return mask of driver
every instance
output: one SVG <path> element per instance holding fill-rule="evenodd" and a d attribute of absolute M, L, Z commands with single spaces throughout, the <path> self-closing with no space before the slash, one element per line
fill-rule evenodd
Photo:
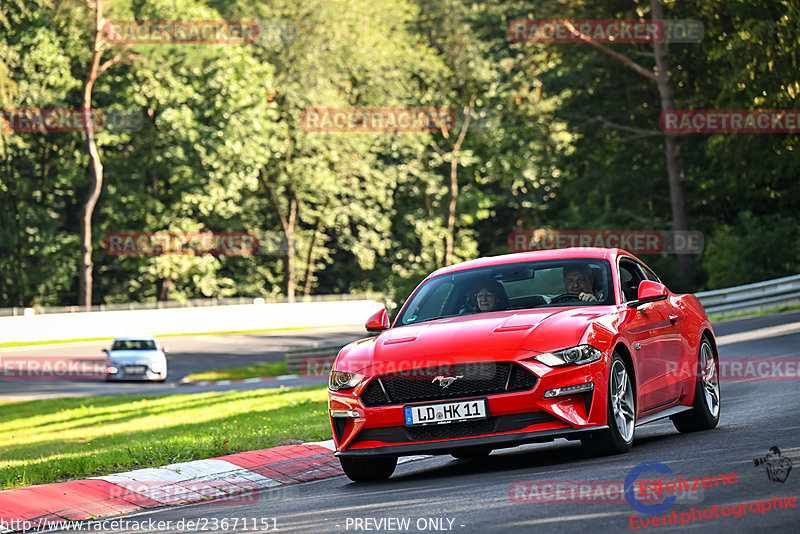
<path fill-rule="evenodd" d="M 580 301 L 597 301 L 603 299 L 602 291 L 595 291 L 593 286 L 594 282 L 590 267 L 585 264 L 572 264 L 564 267 L 563 273 L 564 279 L 565 292 L 570 293 L 576 293 Z"/>

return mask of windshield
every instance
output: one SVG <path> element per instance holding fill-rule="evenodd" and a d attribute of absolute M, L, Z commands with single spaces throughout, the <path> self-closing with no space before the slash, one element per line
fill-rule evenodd
<path fill-rule="evenodd" d="M 465 270 L 432 278 L 423 284 L 404 307 L 396 325 L 414 324 L 439 318 L 485 313 L 494 311 L 527 309 L 556 306 L 614 305 L 610 264 L 606 260 L 594 259 L 567 260 L 527 262 Z"/>
<path fill-rule="evenodd" d="M 115 340 L 111 350 L 156 350 L 155 342 L 151 340 Z"/>

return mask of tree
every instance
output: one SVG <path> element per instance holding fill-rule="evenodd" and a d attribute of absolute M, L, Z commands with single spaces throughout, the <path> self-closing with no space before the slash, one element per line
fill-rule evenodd
<path fill-rule="evenodd" d="M 614 50 L 607 46 L 581 35 L 569 21 L 566 25 L 574 36 L 583 40 L 601 52 L 613 58 L 643 77 L 657 84 L 662 112 L 675 109 L 669 64 L 664 42 L 653 42 L 655 66 L 652 70 L 642 66 L 627 56 Z M 672 215 L 672 229 L 678 232 L 688 232 L 688 225 L 682 180 L 684 173 L 676 134 L 664 133 L 664 151 L 668 177 Z M 691 268 L 689 262 L 690 256 L 680 253 L 677 257 L 677 274 L 683 288 L 687 290 L 693 286 Z M 660 0 L 650 0 L 652 20 L 658 21 L 663 25 L 663 8 Z M 644 18 L 643 13 L 637 9 L 640 18 Z M 608 125 L 612 125 L 608 121 L 604 121 Z"/>
<path fill-rule="evenodd" d="M 83 89 L 82 110 L 85 116 L 87 149 L 90 163 L 91 183 L 81 214 L 80 234 L 81 244 L 81 255 L 79 281 L 79 303 L 89 311 L 92 304 L 93 277 L 92 244 L 92 215 L 101 192 L 103 181 L 103 167 L 97 147 L 93 123 L 91 119 L 92 105 L 92 90 L 97 79 L 107 70 L 114 65 L 125 60 L 134 59 L 133 55 L 118 55 L 100 64 L 104 46 L 104 32 L 105 20 L 103 16 L 102 0 L 86 0 L 86 4 L 90 9 L 94 9 L 94 25 L 93 29 L 94 37 L 90 68 Z"/>

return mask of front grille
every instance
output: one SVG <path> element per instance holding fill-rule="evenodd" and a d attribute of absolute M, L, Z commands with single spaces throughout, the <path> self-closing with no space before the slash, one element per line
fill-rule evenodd
<path fill-rule="evenodd" d="M 483 420 L 423 426 L 401 426 L 363 429 L 354 439 L 354 443 L 365 441 L 378 441 L 386 443 L 405 443 L 409 442 L 461 438 L 496 433 L 517 431 L 536 424 L 562 422 L 557 418 L 544 411 L 531 412 L 492 417 Z"/>
<path fill-rule="evenodd" d="M 476 362 L 478 363 L 458 364 L 423 368 L 380 375 L 372 380 L 363 391 L 360 398 L 366 407 L 378 406 L 450 399 L 530 390 L 535 386 L 538 377 L 518 364 L 511 362 Z M 441 386 L 441 380 L 436 381 L 437 377 L 451 378 L 458 377 L 446 387 Z"/>

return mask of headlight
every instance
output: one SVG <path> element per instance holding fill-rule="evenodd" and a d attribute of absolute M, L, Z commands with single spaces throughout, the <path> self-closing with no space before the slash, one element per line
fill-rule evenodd
<path fill-rule="evenodd" d="M 571 365 L 581 365 L 591 363 L 602 359 L 602 352 L 590 345 L 582 345 L 550 353 L 545 353 L 537 356 L 533 359 L 551 367 L 557 367 Z"/>
<path fill-rule="evenodd" d="M 336 391 L 355 388 L 364 378 L 363 375 L 345 372 L 335 371 L 331 371 L 329 379 L 329 389 L 332 391 Z"/>

